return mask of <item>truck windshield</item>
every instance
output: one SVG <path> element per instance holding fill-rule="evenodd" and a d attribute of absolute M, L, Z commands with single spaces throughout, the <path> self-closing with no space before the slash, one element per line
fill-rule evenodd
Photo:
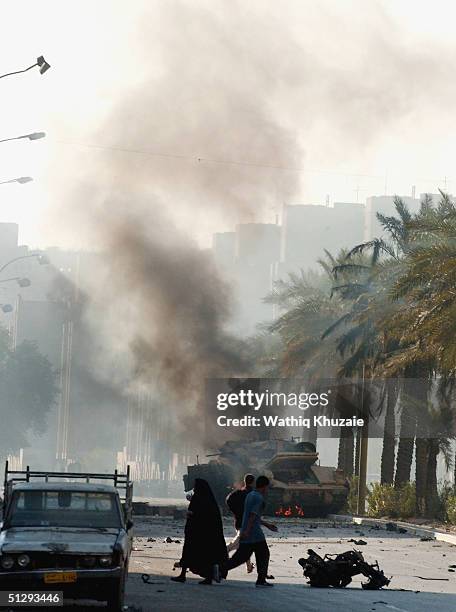
<path fill-rule="evenodd" d="M 83 492 L 66 490 L 58 491 L 31 490 L 29 491 L 17 491 L 13 493 L 11 504 L 5 526 L 12 527 L 59 527 L 116 528 L 121 527 L 121 519 L 116 495 L 109 493 Z"/>

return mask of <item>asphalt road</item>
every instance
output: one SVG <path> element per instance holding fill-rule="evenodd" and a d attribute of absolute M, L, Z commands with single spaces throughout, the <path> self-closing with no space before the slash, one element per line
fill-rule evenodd
<path fill-rule="evenodd" d="M 273 589 L 255 589 L 255 574 L 247 575 L 245 567 L 238 568 L 230 573 L 228 581 L 210 586 L 198 585 L 200 578 L 190 574 L 185 584 L 173 583 L 169 579 L 173 574 L 173 563 L 180 558 L 183 534 L 183 522 L 166 518 L 136 518 L 135 525 L 136 536 L 127 589 L 128 610 L 132 612 L 159 610 L 163 612 L 193 612 L 200 609 L 209 612 L 306 612 L 325 612 L 342 609 L 352 612 L 388 611 L 403 612 L 429 612 L 433 609 L 443 612 L 456 610 L 456 573 L 448 566 L 456 564 L 456 548 L 443 542 L 425 542 L 411 535 L 342 525 L 315 526 L 311 521 L 291 519 L 278 520 L 279 532 L 270 536 L 271 560 L 270 571 L 275 577 Z M 377 560 L 387 576 L 393 576 L 390 586 L 380 591 L 365 591 L 361 589 L 361 579 L 355 578 L 347 589 L 317 589 L 307 586 L 300 567 L 297 563 L 298 558 L 305 556 L 308 548 L 314 548 L 319 554 L 343 552 L 353 547 L 352 539 L 364 539 L 368 545 L 357 547 L 369 562 Z M 234 533 L 231 522 L 225 521 L 225 533 L 228 538 Z M 144 584 L 141 578 L 142 573 L 149 573 L 151 584 Z M 164 543 L 167 536 L 181 543 Z"/>

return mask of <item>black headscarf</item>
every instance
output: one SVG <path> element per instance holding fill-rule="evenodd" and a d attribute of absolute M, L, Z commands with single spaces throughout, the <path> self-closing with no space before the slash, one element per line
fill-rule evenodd
<path fill-rule="evenodd" d="M 211 489 L 206 480 L 197 478 L 194 485 L 194 492 L 190 502 L 188 510 L 192 513 L 188 518 L 185 528 L 185 542 L 180 565 L 189 569 L 194 573 L 208 578 L 212 575 L 213 564 L 223 564 L 227 558 L 226 544 L 223 533 L 223 526 L 219 508 Z"/>

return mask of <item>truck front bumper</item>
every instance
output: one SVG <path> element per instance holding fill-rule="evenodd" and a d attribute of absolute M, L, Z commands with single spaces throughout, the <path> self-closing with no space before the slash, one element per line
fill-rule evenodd
<path fill-rule="evenodd" d="M 122 571 L 120 567 L 100 569 L 57 570 L 53 569 L 22 571 L 0 571 L 0 590 L 43 591 L 62 591 L 65 598 L 75 599 L 81 598 L 105 600 L 114 587 L 116 581 L 121 577 Z M 77 575 L 75 582 L 58 582 L 46 583 L 45 574 L 57 574 L 63 572 L 73 572 Z"/>

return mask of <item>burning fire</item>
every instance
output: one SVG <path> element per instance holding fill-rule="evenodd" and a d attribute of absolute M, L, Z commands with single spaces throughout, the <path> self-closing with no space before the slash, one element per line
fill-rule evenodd
<path fill-rule="evenodd" d="M 290 517 L 295 516 L 303 517 L 304 515 L 304 511 L 302 507 L 298 505 L 293 505 L 295 506 L 289 506 L 285 508 L 281 506 L 280 507 L 276 512 L 275 510 L 275 515 L 278 516 Z"/>

